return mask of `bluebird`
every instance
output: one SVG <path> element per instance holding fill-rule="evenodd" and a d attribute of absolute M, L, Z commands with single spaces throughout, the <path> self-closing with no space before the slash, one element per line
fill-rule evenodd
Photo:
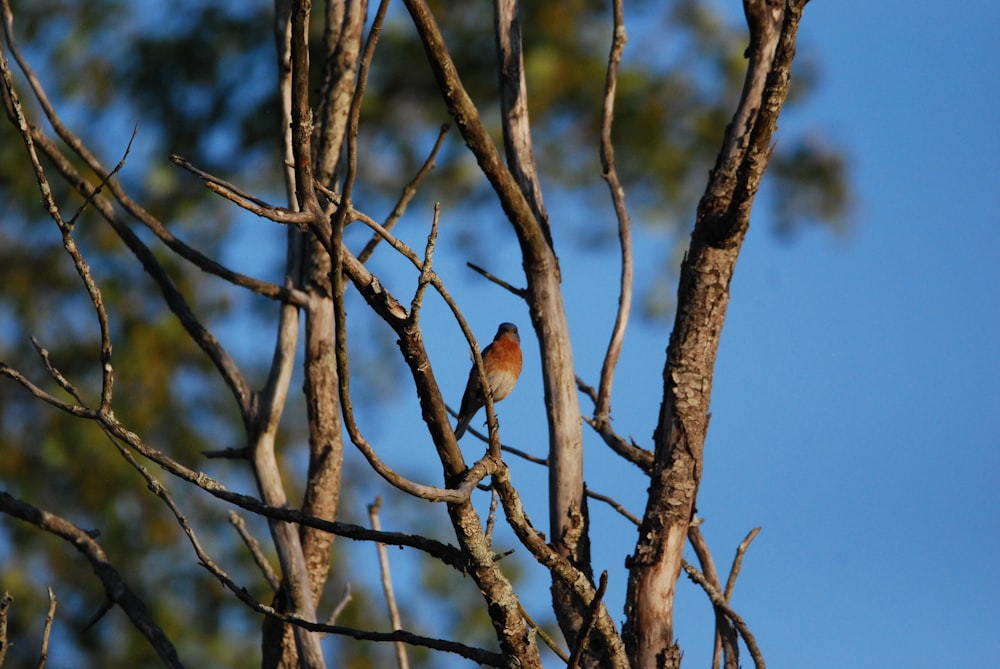
<path fill-rule="evenodd" d="M 501 323 L 492 342 L 481 352 L 486 378 L 492 393 L 493 401 L 497 402 L 504 399 L 512 392 L 522 368 L 522 354 L 519 344 L 520 340 L 517 328 L 513 323 Z M 460 439 L 464 434 L 472 418 L 485 404 L 485 397 L 476 365 L 473 364 L 462 399 L 458 421 L 454 431 L 456 439 Z"/>

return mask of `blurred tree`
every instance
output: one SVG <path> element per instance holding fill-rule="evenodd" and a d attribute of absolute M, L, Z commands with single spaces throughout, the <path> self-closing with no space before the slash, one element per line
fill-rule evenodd
<path fill-rule="evenodd" d="M 17 4 L 7 28 L 42 81 L 51 103 L 74 133 L 109 167 L 120 159 L 134 122 L 140 127 L 126 169 L 116 175 L 124 192 L 191 246 L 280 286 L 287 271 L 283 253 L 246 269 L 240 237 L 228 229 L 237 211 L 162 157 L 173 152 L 273 203 L 284 200 L 282 110 L 275 54 L 274 6 L 263 2 L 39 1 Z M 219 588 L 204 588 L 178 526 L 96 428 L 43 405 L 12 383 L 0 384 L 0 485 L 12 495 L 67 514 L 84 529 L 94 528 L 189 666 L 246 666 L 247 655 L 234 656 L 225 640 L 256 628 L 257 619 Z M 656 3 L 643 0 L 628 7 L 632 43 L 618 76 L 614 134 L 620 176 L 638 222 L 667 228 L 679 240 L 686 230 L 740 93 L 745 69 L 745 30 L 695 0 Z M 159 289 L 112 228 L 87 211 L 72 231 L 97 278 L 111 319 L 118 419 L 180 462 L 203 463 L 202 452 L 244 447 L 246 418 L 232 403 L 217 369 L 164 307 Z M 37 186 L 16 127 L 0 126 L 0 320 L 0 357 L 36 380 L 47 374 L 28 338 L 34 336 L 91 407 L 100 404 L 101 364 L 91 302 L 79 289 L 77 273 L 38 203 Z M 521 17 L 534 152 L 550 202 L 564 195 L 587 204 L 605 200 L 598 152 L 610 30 L 606 2 L 572 1 L 526 4 Z M 361 161 L 353 199 L 370 211 L 389 210 L 403 184 L 427 157 L 419 152 L 449 115 L 430 69 L 412 20 L 398 7 L 389 12 L 364 99 L 360 151 L 380 158 Z M 45 605 L 34 584 L 50 583 L 58 593 L 73 592 L 59 610 L 82 666 L 146 666 L 154 661 L 153 651 L 135 636 L 118 634 L 122 620 L 81 631 L 103 596 L 75 554 L 27 525 L 6 521 L 0 527 L 0 585 L 14 594 L 23 614 L 11 619 L 10 636 L 30 639 L 22 620 L 41 620 Z M 821 137 L 785 137 L 775 150 L 770 182 L 775 230 L 786 235 L 807 221 L 836 225 L 850 199 L 844 156 Z M 248 295 L 164 250 L 147 228 L 134 227 L 207 328 L 262 327 L 268 334 L 254 350 L 233 353 L 255 389 L 268 379 L 274 301 Z M 435 1 L 430 3 L 466 88 L 498 146 L 503 144 L 493 19 L 481 6 Z M 500 230 L 493 189 L 454 137 L 439 152 L 432 190 L 416 201 L 443 200 L 456 211 L 485 211 Z M 211 496 L 190 495 L 184 509 L 211 538 L 214 556 L 238 583 L 259 583 L 255 598 L 267 603 L 269 593 Z M 456 628 L 469 624 L 468 606 L 430 566 L 422 580 Z M 329 47 L 329 25 L 318 10 L 312 17 L 310 86 L 316 106 Z M 314 438 L 307 398 L 297 396 L 277 439 L 302 445 Z M 573 237 L 599 249 L 614 248 L 617 232 L 595 220 L 558 221 Z M 397 386 L 384 380 L 400 367 L 373 364 L 355 381 L 376 400 Z M 254 490 L 252 473 L 209 459 L 204 469 L 232 489 Z M 351 354 L 383 362 L 390 337 L 374 327 Z M 818 80 L 816 64 L 798 62 L 791 106 L 808 95 Z M 358 590 L 344 624 L 365 626 L 373 595 Z M 340 662 L 357 666 L 380 650 L 337 643 Z M 335 560 L 325 599 L 338 598 L 350 569 Z M 54 201 L 80 203 L 72 180 L 53 180 Z M 285 448 L 281 471 L 304 471 L 302 449 Z M 297 507 L 310 486 L 286 472 L 291 505 Z M 35 649 L 22 642 L 7 655 L 15 667 L 32 659 Z M 494 243 L 471 224 L 463 237 L 469 246 Z M 44 118 L 39 101 L 22 95 L 31 122 Z M 310 257 L 315 278 L 326 275 L 315 246 Z M 414 511 L 414 532 L 426 531 L 432 521 Z M 89 175 L 80 155 L 68 152 L 72 168 Z M 665 284 L 646 288 L 654 308 Z M 257 537 L 267 533 L 260 518 L 250 521 Z M 204 631 L 199 637 L 173 635 L 184 628 Z M 424 666 L 435 666 L 435 655 L 422 655 Z"/>

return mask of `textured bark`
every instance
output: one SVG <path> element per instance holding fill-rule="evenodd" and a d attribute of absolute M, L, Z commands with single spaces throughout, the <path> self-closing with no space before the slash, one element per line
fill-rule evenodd
<path fill-rule="evenodd" d="M 797 28 L 804 2 L 748 0 L 744 3 L 751 37 L 747 78 L 740 101 L 699 208 L 690 246 L 681 268 L 677 310 L 664 371 L 664 396 L 654 437 L 655 451 L 648 502 L 630 566 L 624 639 L 634 668 L 655 669 L 679 666 L 680 654 L 673 637 L 674 590 L 681 566 L 681 557 L 700 482 L 715 361 L 729 298 L 729 286 L 748 225 L 753 199 L 770 156 L 771 139 L 787 93 Z"/>

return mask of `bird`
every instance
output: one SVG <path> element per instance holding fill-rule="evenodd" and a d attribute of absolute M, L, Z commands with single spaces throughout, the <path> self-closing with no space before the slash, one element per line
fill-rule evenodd
<path fill-rule="evenodd" d="M 503 400 L 512 392 L 522 369 L 522 355 L 520 347 L 520 340 L 517 327 L 511 323 L 501 323 L 493 340 L 481 353 L 485 373 L 494 403 Z M 456 441 L 463 436 L 472 418 L 485 404 L 485 397 L 477 368 L 473 363 L 461 402 L 458 420 L 454 430 Z"/>

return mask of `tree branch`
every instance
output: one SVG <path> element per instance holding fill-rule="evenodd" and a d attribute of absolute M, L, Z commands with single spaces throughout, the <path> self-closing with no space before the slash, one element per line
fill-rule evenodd
<path fill-rule="evenodd" d="M 388 554 L 384 544 L 377 543 L 376 546 L 381 576 L 381 581 L 390 619 L 390 623 L 393 630 L 402 629 L 401 620 L 396 600 L 391 578 Z M 373 530 L 379 531 L 381 528 L 378 514 L 382 503 L 381 496 L 378 496 L 373 504 L 368 505 L 369 519 Z M 402 641 L 395 641 L 395 648 L 398 669 L 408 669 L 409 664 L 405 646 Z"/>
<path fill-rule="evenodd" d="M 680 656 L 673 634 L 673 598 L 682 560 L 682 553 L 701 477 L 714 367 L 729 298 L 729 286 L 747 229 L 754 196 L 770 156 L 771 139 L 788 89 L 796 33 L 804 0 L 747 0 L 744 4 L 751 29 L 750 58 L 743 92 L 699 207 L 690 247 L 680 270 L 678 305 L 664 369 L 664 391 L 657 427 L 654 433 L 655 453 L 647 506 L 635 550 L 631 559 L 624 638 L 635 667 L 676 666 Z"/>
<path fill-rule="evenodd" d="M 14 497 L 5 491 L 0 491 L 0 511 L 33 525 L 68 542 L 87 559 L 104 588 L 107 598 L 119 606 L 137 629 L 147 640 L 167 667 L 183 669 L 182 664 L 171 642 L 152 618 L 142 600 L 132 591 L 116 569 L 108 560 L 102 548 L 88 533 L 66 520 Z"/>
<path fill-rule="evenodd" d="M 615 163 L 612 135 L 615 95 L 619 65 L 627 40 L 622 0 L 613 0 L 613 38 L 608 62 L 601 125 L 601 159 L 603 170 L 602 176 L 608 184 L 617 219 L 621 258 L 619 302 L 612 334 L 602 366 L 598 397 L 595 403 L 594 422 L 601 427 L 610 423 L 611 391 L 614 373 L 623 343 L 631 308 L 633 288 L 633 259 L 631 239 L 630 219 L 625 201 L 624 190 L 619 180 Z"/>

